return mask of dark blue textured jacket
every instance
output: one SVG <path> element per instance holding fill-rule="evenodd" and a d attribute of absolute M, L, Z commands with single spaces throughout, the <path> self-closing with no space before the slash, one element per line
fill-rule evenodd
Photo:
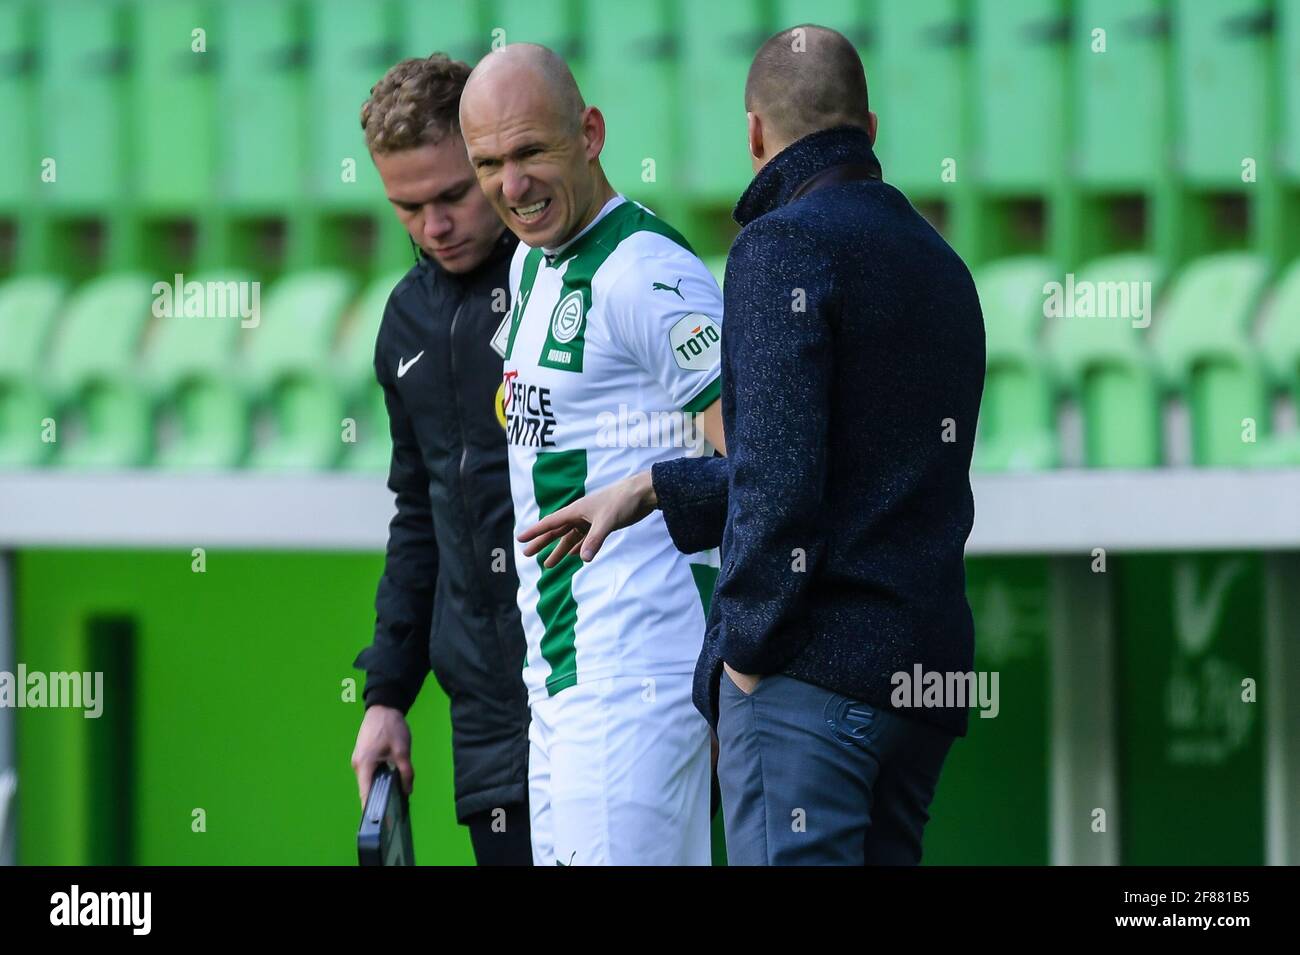
<path fill-rule="evenodd" d="M 974 519 L 969 469 L 985 370 L 984 328 L 977 294 L 966 265 L 898 190 L 878 179 L 836 183 L 791 200 L 802 184 L 833 165 L 877 164 L 866 132 L 846 126 L 813 133 L 778 153 L 756 176 L 733 213 L 743 227 L 730 251 L 726 269 L 722 354 L 722 410 L 728 458 L 685 458 L 654 466 L 653 480 L 668 527 L 678 548 L 687 553 L 722 544 L 722 564 L 695 682 L 695 704 L 715 727 L 722 660 L 740 672 L 787 675 L 892 710 L 893 673 L 968 672 L 973 668 L 973 622 L 965 596 L 964 547 Z M 967 709 L 917 707 L 898 712 L 965 736 Z"/>

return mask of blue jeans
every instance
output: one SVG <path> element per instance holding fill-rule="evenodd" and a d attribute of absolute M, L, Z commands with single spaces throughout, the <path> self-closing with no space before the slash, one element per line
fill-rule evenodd
<path fill-rule="evenodd" d="M 764 676 L 751 694 L 744 694 L 724 671 L 721 679 L 718 728 L 719 747 L 718 776 L 721 791 L 728 861 L 736 865 L 915 865 L 921 860 L 923 831 L 944 760 L 955 737 L 929 725 L 783 675 Z"/>

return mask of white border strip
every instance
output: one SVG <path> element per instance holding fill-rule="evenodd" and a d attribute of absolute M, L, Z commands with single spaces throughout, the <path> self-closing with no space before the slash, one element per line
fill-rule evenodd
<path fill-rule="evenodd" d="M 384 549 L 393 504 L 382 475 L 341 473 L 260 475 L 255 473 L 185 474 L 150 471 L 104 473 L 31 471 L 0 473 L 0 547 L 101 547 L 156 548 L 211 546 L 263 549 L 376 551 Z M 976 521 L 966 552 L 971 555 L 1089 554 L 1095 546 L 1117 551 L 1300 550 L 1300 470 L 1165 469 L 1146 471 L 1072 470 L 1022 474 L 981 475 L 975 478 Z"/>

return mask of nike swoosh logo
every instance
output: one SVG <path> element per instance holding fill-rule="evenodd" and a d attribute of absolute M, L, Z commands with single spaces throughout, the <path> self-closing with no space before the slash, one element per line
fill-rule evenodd
<path fill-rule="evenodd" d="M 398 378 L 403 377 L 406 373 L 424 354 L 424 350 L 422 350 L 408 362 L 399 358 L 399 363 L 397 373 Z"/>

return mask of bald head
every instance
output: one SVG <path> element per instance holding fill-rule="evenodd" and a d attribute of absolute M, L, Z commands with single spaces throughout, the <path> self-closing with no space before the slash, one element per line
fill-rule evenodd
<path fill-rule="evenodd" d="M 509 44 L 486 55 L 471 72 L 460 101 L 462 118 L 468 111 L 471 115 L 489 108 L 493 101 L 511 93 L 525 93 L 555 121 L 571 132 L 577 131 L 585 105 L 581 93 L 568 66 L 560 56 L 545 46 L 529 43 Z"/>
<path fill-rule="evenodd" d="M 614 193 L 598 163 L 605 136 L 604 118 L 595 107 L 587 106 L 565 61 L 548 48 L 533 44 L 512 44 L 486 55 L 470 74 L 458 107 L 464 143 L 481 188 L 506 225 L 529 247 L 555 248 L 565 242 L 589 223 Z"/>
<path fill-rule="evenodd" d="M 745 109 L 761 116 L 771 133 L 787 144 L 819 130 L 847 124 L 870 128 L 867 86 L 862 62 L 852 43 L 837 31 L 816 25 L 804 24 L 780 32 L 768 39 L 755 55 L 745 86 Z"/>

